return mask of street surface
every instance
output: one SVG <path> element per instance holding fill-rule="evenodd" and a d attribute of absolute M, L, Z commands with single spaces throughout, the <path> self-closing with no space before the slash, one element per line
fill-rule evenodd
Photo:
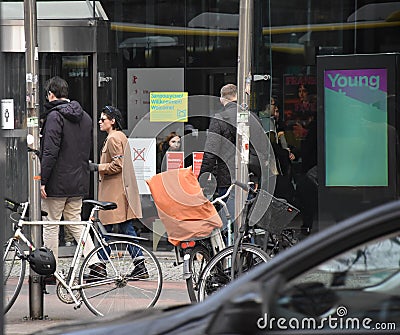
<path fill-rule="evenodd" d="M 29 315 L 29 286 L 27 282 L 23 287 L 21 292 L 14 305 L 5 317 L 5 327 L 4 334 L 9 335 L 21 335 L 30 334 L 36 331 L 52 327 L 60 324 L 71 323 L 75 321 L 93 320 L 96 316 L 90 312 L 84 304 L 77 310 L 74 309 L 74 305 L 69 305 L 65 304 L 58 299 L 55 290 L 55 286 L 47 286 L 48 294 L 44 294 L 44 310 L 45 320 L 30 320 Z M 173 267 L 175 257 L 173 252 L 155 252 L 162 268 L 164 281 L 161 295 L 155 307 L 157 308 L 175 305 L 185 304 L 190 302 L 187 294 L 185 281 L 182 278 L 182 266 Z"/>

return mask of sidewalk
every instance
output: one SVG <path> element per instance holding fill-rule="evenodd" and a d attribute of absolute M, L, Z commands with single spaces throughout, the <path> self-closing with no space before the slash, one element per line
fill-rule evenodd
<path fill-rule="evenodd" d="M 29 298 L 28 294 L 29 288 L 29 284 L 24 285 L 20 294 L 14 305 L 4 318 L 5 325 L 4 334 L 9 335 L 19 335 L 30 334 L 36 331 L 52 327 L 57 325 L 77 321 L 92 320 L 97 317 L 91 313 L 84 304 L 78 310 L 74 310 L 74 305 L 68 305 L 61 302 L 57 297 L 55 290 L 55 286 L 47 286 L 48 294 L 44 294 L 44 310 L 45 320 L 29 320 Z M 185 304 L 190 302 L 187 294 L 185 281 L 182 278 L 182 266 L 173 267 L 175 257 L 173 252 L 155 252 L 162 268 L 164 282 L 161 295 L 155 307 L 157 308 L 175 305 Z"/>

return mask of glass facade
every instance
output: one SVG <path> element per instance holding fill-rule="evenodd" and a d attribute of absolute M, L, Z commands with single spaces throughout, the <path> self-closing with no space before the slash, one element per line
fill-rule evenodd
<path fill-rule="evenodd" d="M 295 158 L 290 162 L 288 200 L 301 209 L 301 214 L 296 220 L 304 226 L 319 229 L 367 208 L 398 197 L 397 139 L 398 81 L 397 53 L 400 49 L 400 1 L 349 0 L 327 1 L 305 0 L 254 0 L 252 59 L 252 75 L 271 75 L 270 80 L 254 80 L 251 85 L 250 109 L 258 115 L 267 131 L 269 126 L 269 111 L 272 96 L 279 111 L 279 122 L 284 130 L 287 143 Z M 51 48 L 40 53 L 40 79 L 42 84 L 52 75 L 60 75 L 69 80 L 75 96 L 96 120 L 100 107 L 111 103 L 121 110 L 126 120 L 126 131 L 128 135 L 150 109 L 150 91 L 185 91 L 190 96 L 218 96 L 222 85 L 237 82 L 239 10 L 240 0 L 105 0 L 100 2 L 88 1 L 88 5 L 99 3 L 105 15 L 95 14 L 86 18 L 94 26 L 102 24 L 107 32 L 96 37 L 96 50 L 89 52 L 81 49 L 52 52 Z M 363 76 L 371 69 L 381 70 L 370 75 L 376 75 L 390 87 L 380 96 L 386 104 L 376 109 L 373 101 L 368 100 L 369 126 L 358 131 L 354 142 L 363 142 L 366 136 L 367 142 L 376 144 L 373 158 L 365 145 L 361 148 L 363 156 L 360 160 L 366 166 L 369 159 L 379 159 L 377 177 L 373 171 L 364 175 L 367 180 L 354 180 L 348 175 L 344 182 L 335 172 L 349 173 L 352 168 L 351 158 L 358 159 L 349 148 L 342 156 L 339 148 L 349 143 L 334 141 L 339 136 L 352 134 L 354 129 L 365 123 L 361 120 L 352 123 L 354 117 L 363 118 L 362 110 L 343 120 L 347 127 L 342 133 L 331 133 L 331 124 L 340 127 L 341 119 L 334 115 L 338 107 L 342 116 L 353 109 L 352 100 L 342 99 L 340 105 L 330 105 L 327 109 L 327 88 L 324 84 L 325 72 L 330 70 L 334 79 L 339 70 L 357 71 Z M 4 96 L 15 98 L 15 127 L 24 129 L 24 54 L 5 53 L 2 71 L 6 82 Z M 208 118 L 199 118 L 189 107 L 188 120 L 200 133 L 208 128 Z M 161 127 L 155 136 L 159 142 L 171 129 L 183 133 L 183 122 Z M 334 164 L 327 165 L 326 159 L 347 160 L 344 168 L 336 169 Z M 94 155 L 95 160 L 104 137 L 98 133 Z M 381 60 L 382 54 L 392 54 L 393 61 Z M 387 111 L 387 116 L 375 117 L 378 112 Z M 362 60 L 362 55 L 372 56 L 366 61 Z M 326 175 L 336 176 L 326 182 Z M 336 83 L 343 83 L 340 78 L 336 77 Z M 333 63 L 325 62 L 328 57 Z"/>
<path fill-rule="evenodd" d="M 386 126 L 377 130 L 374 125 L 369 128 L 369 136 L 365 134 L 365 129 L 359 130 L 363 111 L 351 114 L 352 104 L 347 100 L 326 110 L 322 85 L 324 70 L 318 72 L 319 60 L 332 57 L 334 63 L 338 60 L 337 69 L 342 69 L 346 62 L 362 73 L 366 69 L 378 67 L 389 70 L 386 64 L 381 65 L 379 55 L 399 52 L 400 38 L 397 33 L 400 23 L 400 3 L 396 1 L 368 1 L 342 0 L 334 2 L 307 0 L 266 1 L 254 0 L 252 74 L 271 75 L 271 80 L 253 81 L 251 89 L 251 110 L 259 115 L 262 121 L 270 116 L 265 114 L 272 95 L 279 110 L 279 118 L 285 130 L 285 135 L 289 147 L 296 157 L 291 163 L 291 182 L 295 188 L 279 194 L 300 207 L 302 224 L 307 227 L 322 228 L 358 212 L 397 197 L 397 155 L 396 136 L 391 136 L 387 129 L 396 129 L 397 92 L 395 87 L 391 99 L 386 91 L 382 98 L 391 103 L 387 117 L 377 119 Z M 184 70 L 184 85 L 181 89 L 191 96 L 200 95 L 219 96 L 219 90 L 224 84 L 237 81 L 238 30 L 240 1 L 104 1 L 103 5 L 110 18 L 110 31 L 115 41 L 114 63 L 122 83 L 122 90 L 130 94 L 125 82 L 130 80 L 126 74 L 127 68 L 136 69 L 148 68 L 154 70 L 152 76 L 157 77 L 157 68 L 179 68 Z M 362 168 L 371 158 L 371 152 L 366 147 L 372 148 L 373 158 L 379 161 L 378 171 L 358 175 L 364 179 L 362 186 L 343 166 Z M 334 141 L 346 132 L 331 132 L 332 128 L 339 127 L 342 115 L 351 115 L 342 121 L 350 125 L 347 133 L 359 132 L 353 142 Z M 331 184 L 325 175 L 336 175 L 348 173 L 345 184 Z M 129 97 L 120 92 L 118 103 L 123 110 L 129 111 Z M 196 129 L 205 130 L 209 126 L 207 121 L 191 120 L 189 111 L 189 122 L 195 123 Z M 370 59 L 371 64 L 357 65 L 360 55 L 376 55 Z M 371 143 L 359 149 L 363 157 L 355 155 L 359 146 L 346 146 L 355 142 Z M 397 74 L 390 78 L 383 75 L 382 79 L 397 87 Z M 337 108 L 341 109 L 333 119 L 325 119 L 325 111 L 334 116 Z M 373 108 L 369 111 L 375 120 L 377 111 Z M 355 56 L 353 61 L 340 56 Z M 326 163 L 327 159 L 336 160 L 335 164 Z M 376 178 L 383 180 L 376 184 Z M 396 66 L 391 70 L 397 72 Z"/>

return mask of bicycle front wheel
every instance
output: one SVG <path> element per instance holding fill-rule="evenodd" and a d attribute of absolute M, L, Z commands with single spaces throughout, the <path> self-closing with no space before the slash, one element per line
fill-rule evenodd
<path fill-rule="evenodd" d="M 4 310 L 4 314 L 6 314 L 12 306 L 16 300 L 19 294 L 25 277 L 26 267 L 26 259 L 22 256 L 24 255 L 23 251 L 21 247 L 17 241 L 11 239 L 6 243 L 4 247 L 3 262 L 3 278 Z"/>
<path fill-rule="evenodd" d="M 198 283 L 199 277 L 206 265 L 209 261 L 211 257 L 210 256 L 209 251 L 204 245 L 198 244 L 192 249 L 188 251 L 190 256 L 189 263 L 189 270 L 191 277 L 186 279 L 186 283 L 187 289 L 191 302 L 197 302 L 196 293 L 198 290 Z"/>
<path fill-rule="evenodd" d="M 228 284 L 232 280 L 231 276 L 232 264 L 233 246 L 229 246 L 221 251 L 211 259 L 204 269 L 199 278 L 198 291 L 198 300 L 202 301 L 207 297 Z M 248 244 L 244 244 L 235 261 L 235 268 L 240 268 L 242 274 L 260 264 L 268 261 L 271 259 L 265 252 L 255 245 Z"/>
<path fill-rule="evenodd" d="M 160 265 L 153 253 L 135 242 L 127 241 L 116 241 L 108 243 L 107 250 L 109 257 L 102 258 L 100 251 L 104 251 L 101 246 L 94 250 L 87 256 L 82 265 L 79 277 L 80 281 L 82 298 L 89 310 L 95 314 L 101 316 L 117 313 L 120 314 L 135 309 L 142 309 L 154 306 L 160 296 L 162 285 L 162 274 Z M 97 255 L 106 267 L 106 273 L 100 273 L 96 277 L 96 272 L 91 268 L 91 264 L 95 263 Z"/>

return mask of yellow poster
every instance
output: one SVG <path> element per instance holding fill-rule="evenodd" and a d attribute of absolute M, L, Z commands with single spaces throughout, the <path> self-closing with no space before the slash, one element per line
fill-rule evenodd
<path fill-rule="evenodd" d="M 188 122 L 188 92 L 150 92 L 150 122 Z"/>

